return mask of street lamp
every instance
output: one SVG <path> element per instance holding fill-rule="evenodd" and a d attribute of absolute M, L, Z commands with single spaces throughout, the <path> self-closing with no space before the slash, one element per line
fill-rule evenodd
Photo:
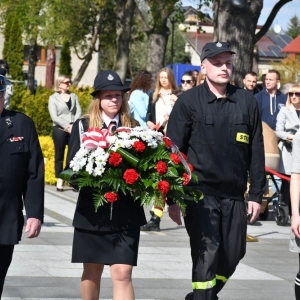
<path fill-rule="evenodd" d="M 171 45 L 171 68 L 173 71 L 173 67 L 174 51 L 174 29 L 176 21 L 176 19 L 174 18 L 169 18 L 170 21 L 172 25 L 172 30 Z"/>

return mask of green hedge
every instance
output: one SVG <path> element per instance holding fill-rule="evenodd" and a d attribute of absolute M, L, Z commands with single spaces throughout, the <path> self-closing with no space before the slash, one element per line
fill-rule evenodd
<path fill-rule="evenodd" d="M 48 100 L 50 95 L 53 94 L 53 90 L 47 89 L 41 86 L 38 87 L 35 95 L 32 95 L 26 87 L 19 85 L 14 86 L 14 91 L 11 102 L 10 109 L 16 110 L 24 113 L 33 119 L 39 136 L 39 139 L 45 160 L 45 183 L 56 185 L 56 181 L 54 169 L 54 147 L 52 139 L 52 121 L 48 109 Z M 89 88 L 81 88 L 77 89 L 70 89 L 77 94 L 82 110 L 83 114 L 85 113 L 92 99 L 91 93 L 93 89 Z"/>
<path fill-rule="evenodd" d="M 39 136 L 52 136 L 52 123 L 48 109 L 48 100 L 50 95 L 53 94 L 53 90 L 40 86 L 39 85 L 36 92 L 33 96 L 25 86 L 21 85 L 14 85 L 14 91 L 10 105 L 10 109 L 16 110 L 24 113 L 28 116 L 32 118 L 34 122 Z M 93 97 L 89 94 L 92 92 L 92 88 L 84 88 L 72 89 L 71 87 L 71 91 L 77 94 L 82 110 L 83 114 L 85 113 Z"/>

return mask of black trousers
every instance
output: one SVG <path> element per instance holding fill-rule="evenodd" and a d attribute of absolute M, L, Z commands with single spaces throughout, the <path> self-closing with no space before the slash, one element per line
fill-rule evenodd
<path fill-rule="evenodd" d="M 290 181 L 289 181 L 282 179 L 282 181 L 280 191 L 282 196 L 281 201 L 287 205 L 289 209 L 289 213 L 291 216 L 291 207 L 290 190 Z M 282 174 L 289 177 L 290 177 L 290 175 Z"/>
<path fill-rule="evenodd" d="M 55 153 L 55 175 L 58 179 L 60 174 L 63 170 L 63 164 L 65 151 L 66 147 L 69 143 L 70 134 L 69 133 L 64 131 L 61 127 L 57 126 L 54 126 L 52 135 L 54 143 Z"/>
<path fill-rule="evenodd" d="M 195 300 L 216 300 L 219 292 L 223 287 L 228 279 L 234 272 L 240 260 L 244 257 L 246 250 L 246 243 L 247 217 L 245 204 L 243 200 L 222 199 L 217 197 L 209 196 L 204 196 L 204 199 L 196 203 L 192 201 L 188 201 L 185 219 L 185 223 L 188 234 L 190 238 L 191 253 L 193 265 L 192 274 L 192 284 Z"/>
<path fill-rule="evenodd" d="M 3 290 L 4 283 L 7 272 L 12 260 L 14 245 L 0 245 L 0 300 Z"/>

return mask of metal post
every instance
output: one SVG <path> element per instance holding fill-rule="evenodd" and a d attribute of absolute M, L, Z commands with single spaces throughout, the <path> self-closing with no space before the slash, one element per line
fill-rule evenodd
<path fill-rule="evenodd" d="M 172 32 L 171 47 L 171 68 L 173 71 L 173 67 L 174 51 L 174 30 L 176 19 L 170 19 L 172 26 Z"/>

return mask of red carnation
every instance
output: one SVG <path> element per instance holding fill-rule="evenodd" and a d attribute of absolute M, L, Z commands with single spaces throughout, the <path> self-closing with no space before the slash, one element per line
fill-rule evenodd
<path fill-rule="evenodd" d="M 172 144 L 172 141 L 168 138 L 167 137 L 163 137 L 163 140 L 168 148 L 171 148 Z"/>
<path fill-rule="evenodd" d="M 167 194 L 170 188 L 170 186 L 168 182 L 164 180 L 160 181 L 159 181 L 157 186 L 159 190 L 160 190 L 163 195 Z"/>
<path fill-rule="evenodd" d="M 186 173 L 184 173 L 183 176 L 184 180 L 183 185 L 185 186 L 189 183 L 190 179 L 189 175 Z"/>
<path fill-rule="evenodd" d="M 187 161 L 187 157 L 184 153 L 180 152 L 180 153 L 184 159 L 186 161 Z"/>
<path fill-rule="evenodd" d="M 109 162 L 109 164 L 114 166 L 115 167 L 116 167 L 120 165 L 122 161 L 122 156 L 118 153 L 114 152 L 110 154 L 108 162 Z"/>
<path fill-rule="evenodd" d="M 133 169 L 128 169 L 124 172 L 123 177 L 123 178 L 127 184 L 133 184 L 138 180 L 139 174 Z"/>
<path fill-rule="evenodd" d="M 134 142 L 133 147 L 137 152 L 142 152 L 144 151 L 146 147 L 144 143 L 139 141 L 135 141 L 137 142 Z"/>
<path fill-rule="evenodd" d="M 178 164 L 182 161 L 180 161 L 180 158 L 176 153 L 172 153 L 171 152 L 170 157 L 174 164 Z"/>
<path fill-rule="evenodd" d="M 156 165 L 157 173 L 158 171 L 159 175 L 162 175 L 166 173 L 168 168 L 167 169 L 167 164 L 164 162 L 160 160 Z"/>
<path fill-rule="evenodd" d="M 192 173 L 194 169 L 192 164 L 188 163 L 189 168 Z"/>
<path fill-rule="evenodd" d="M 118 194 L 117 194 L 113 192 L 109 192 L 104 195 L 104 196 L 107 200 L 108 202 L 112 203 L 116 201 L 117 201 L 118 197 Z"/>

